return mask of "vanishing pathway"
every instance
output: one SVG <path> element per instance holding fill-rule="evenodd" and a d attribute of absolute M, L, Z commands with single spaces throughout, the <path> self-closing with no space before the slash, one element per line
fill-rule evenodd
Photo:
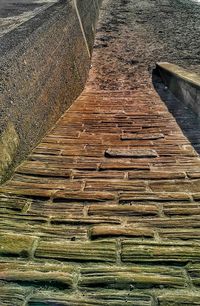
<path fill-rule="evenodd" d="M 199 148 L 199 128 L 194 119 L 192 113 L 179 106 L 179 102 L 167 91 L 155 76 L 155 90 L 151 82 L 151 68 L 158 48 L 149 49 L 148 32 L 143 23 L 136 23 L 135 11 L 139 1 L 121 1 L 105 1 L 98 29 L 91 73 L 85 90 L 21 166 L 16 171 L 12 179 L 1 188 L 0 201 L 0 281 L 0 304 L 13 306 L 76 305 L 131 305 L 135 306 L 176 305 L 200 305 L 200 159 L 193 147 Z M 140 17 L 164 2 L 164 10 L 174 10 L 169 1 L 140 1 L 144 11 L 139 13 Z M 176 108 L 179 121 L 187 122 L 184 133 L 188 135 L 193 146 L 183 134 L 175 119 L 159 95 L 164 97 L 169 108 Z M 138 42 L 140 37 L 141 43 L 137 45 L 137 52 L 129 50 L 133 41 Z M 198 70 L 195 61 L 187 64 Z M 152 26 L 150 22 L 149 29 L 153 42 Z M 133 20 L 127 23 L 130 14 Z M 113 22 L 113 17 L 118 18 L 118 22 Z M 128 41 L 125 32 L 130 36 Z"/>

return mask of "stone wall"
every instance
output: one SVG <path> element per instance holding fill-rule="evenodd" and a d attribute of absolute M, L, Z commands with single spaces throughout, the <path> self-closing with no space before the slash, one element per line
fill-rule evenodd
<path fill-rule="evenodd" d="M 159 72 L 164 82 L 172 93 L 182 102 L 189 106 L 198 117 L 200 116 L 200 75 L 197 74 L 184 69 L 174 64 L 168 63 L 162 62 L 164 63 L 158 63 L 157 65 L 157 69 Z"/>
<path fill-rule="evenodd" d="M 77 97 L 83 89 L 85 84 L 90 66 L 90 62 L 95 32 L 95 26 L 97 19 L 101 0 L 60 0 L 39 13 L 0 38 L 0 73 L 1 77 L 0 88 L 0 95 L 1 99 L 0 110 L 0 177 L 2 182 L 11 175 L 13 170 L 39 141 Z"/>

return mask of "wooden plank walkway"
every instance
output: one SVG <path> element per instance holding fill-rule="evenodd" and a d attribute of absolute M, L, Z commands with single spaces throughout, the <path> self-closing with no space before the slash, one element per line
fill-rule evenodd
<path fill-rule="evenodd" d="M 0 305 L 21 306 L 68 305 L 155 306 L 200 305 L 200 158 L 153 87 L 149 85 L 142 89 L 106 90 L 90 86 L 94 71 L 92 70 L 88 84 L 82 94 L 18 169 L 11 180 L 0 189 Z M 189 127 L 188 131 L 195 140 L 199 131 Z"/>

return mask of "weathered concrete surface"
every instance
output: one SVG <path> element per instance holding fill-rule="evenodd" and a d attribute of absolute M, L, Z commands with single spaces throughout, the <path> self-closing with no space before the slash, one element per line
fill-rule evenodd
<path fill-rule="evenodd" d="M 152 19 L 137 25 L 138 16 L 135 12 L 138 5 L 142 4 L 142 16 L 149 13 L 149 9 L 160 11 L 166 8 L 162 21 L 167 32 L 166 23 L 172 22 L 175 12 L 168 14 L 170 8 L 165 3 L 176 3 L 180 12 L 185 15 L 185 6 L 179 1 L 166 1 L 110 0 L 104 2 L 96 39 L 93 65 L 87 85 L 83 93 L 16 171 L 12 179 L 1 188 L 0 205 L 0 254 L 2 254 L 0 262 L 0 301 L 7 305 L 50 306 L 60 305 L 151 306 L 190 306 L 199 305 L 200 297 L 200 192 L 200 159 L 194 148 L 200 143 L 199 126 L 188 110 L 179 108 L 181 104 L 155 76 L 152 85 L 152 76 L 145 63 L 154 63 L 159 53 L 161 43 L 156 46 L 151 46 L 149 35 L 156 41 L 152 31 Z M 177 122 L 187 123 L 183 133 Z M 134 54 L 141 55 L 140 63 L 135 63 Z M 175 119 L 170 112 L 173 107 L 177 111 Z M 132 55 L 130 63 L 123 64 Z M 185 19 L 181 23 L 184 31 Z M 177 51 L 173 48 L 174 58 Z M 168 45 L 172 44 L 169 36 Z"/>
<path fill-rule="evenodd" d="M 95 47 L 94 61 L 96 62 L 94 75 L 89 79 L 92 86 L 98 89 L 104 89 L 123 90 L 124 88 L 132 90 L 139 88 L 145 88 L 151 84 L 151 77 L 152 71 L 156 66 L 156 62 L 161 62 L 165 61 L 179 65 L 184 68 L 200 74 L 199 54 L 200 38 L 200 5 L 188 0 L 154 0 L 156 1 L 147 0 L 137 1 L 125 0 L 114 2 L 108 2 L 106 9 L 114 12 L 105 14 L 105 18 L 98 30 Z M 104 61 L 102 62 L 102 53 Z"/>
<path fill-rule="evenodd" d="M 1 37 L 6 34 L 13 30 L 17 27 L 35 16 L 48 7 L 57 2 L 59 2 L 59 0 L 30 0 L 32 1 L 26 0 L 0 0 L 0 37 Z"/>
<path fill-rule="evenodd" d="M 180 67 L 176 65 L 168 63 L 158 63 L 157 66 L 158 73 L 160 74 L 162 78 L 164 83 L 168 86 L 169 89 L 176 97 L 187 105 L 190 106 L 193 111 L 199 116 L 200 116 L 200 73 L 199 75 L 193 72 L 191 72 Z"/>
<path fill-rule="evenodd" d="M 2 28 L 0 42 L 1 99 L 0 138 L 0 144 L 5 141 L 4 134 L 9 135 L 10 141 L 0 158 L 0 176 L 8 176 L 16 164 L 25 157 L 63 112 L 81 92 L 84 87 L 90 65 L 90 59 L 99 7 L 101 1 L 96 0 L 78 1 L 65 1 L 27 1 L 1 2 L 1 22 Z M 16 139 L 17 134 L 17 143 L 10 139 Z"/>

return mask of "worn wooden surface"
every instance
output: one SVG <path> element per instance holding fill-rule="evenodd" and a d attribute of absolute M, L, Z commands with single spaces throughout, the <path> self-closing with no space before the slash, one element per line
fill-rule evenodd
<path fill-rule="evenodd" d="M 183 121 L 188 122 L 187 131 L 193 141 L 192 143 L 186 138 L 174 118 L 152 86 L 150 78 L 148 86 L 132 90 L 104 90 L 90 85 L 95 76 L 92 69 L 88 84 L 83 93 L 30 155 L 16 171 L 12 179 L 0 188 L 0 305 L 13 306 L 62 306 L 66 305 L 75 306 L 103 305 L 120 306 L 163 306 L 200 305 L 200 159 L 193 147 L 199 145 L 199 129 L 190 124 L 190 115 L 179 114 Z M 178 102 L 171 97 L 173 104 Z"/>

